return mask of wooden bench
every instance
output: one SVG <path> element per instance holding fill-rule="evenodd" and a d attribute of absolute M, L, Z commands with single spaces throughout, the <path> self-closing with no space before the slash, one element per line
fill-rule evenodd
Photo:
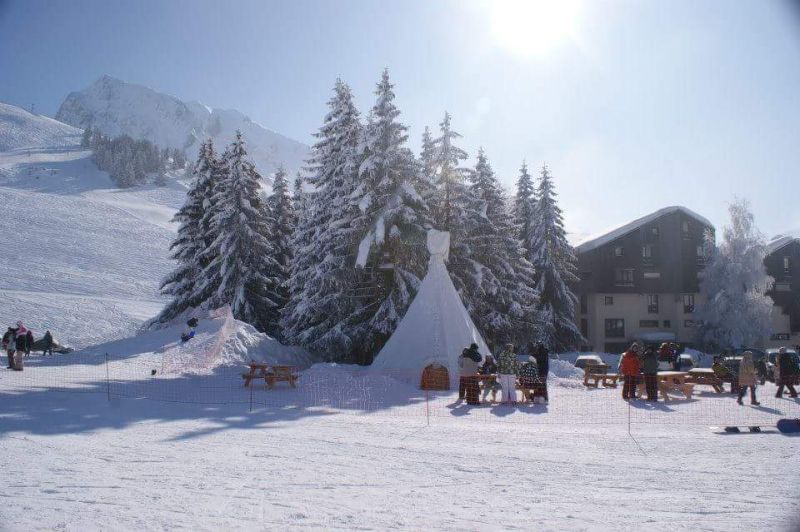
<path fill-rule="evenodd" d="M 616 382 L 620 377 L 616 374 L 608 374 L 608 365 L 602 364 L 593 364 L 591 365 L 587 365 L 584 369 L 584 386 L 598 388 L 601 381 L 605 387 L 607 382 L 613 382 L 613 386 L 616 386 Z"/>
<path fill-rule="evenodd" d="M 696 386 L 710 386 L 718 393 L 723 393 L 724 391 L 723 381 L 710 370 L 706 371 L 696 370 L 690 370 L 689 374 L 685 381 L 686 383 L 695 385 Z"/>

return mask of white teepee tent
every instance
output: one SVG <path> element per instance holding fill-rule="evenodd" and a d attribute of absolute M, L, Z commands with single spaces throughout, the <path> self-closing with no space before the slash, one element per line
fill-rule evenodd
<path fill-rule="evenodd" d="M 427 245 L 430 255 L 428 271 L 404 317 L 393 334 L 373 362 L 372 371 L 388 373 L 407 381 L 419 383 L 423 369 L 432 364 L 438 364 L 447 368 L 451 385 L 457 383 L 459 371 L 458 360 L 463 349 L 472 343 L 476 343 L 482 355 L 492 354 L 478 331 L 465 308 L 452 282 L 445 265 L 449 248 L 450 233 L 430 229 L 427 236 Z"/>

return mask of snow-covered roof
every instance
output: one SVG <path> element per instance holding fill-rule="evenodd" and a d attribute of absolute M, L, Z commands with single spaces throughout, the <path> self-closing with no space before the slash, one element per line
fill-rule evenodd
<path fill-rule="evenodd" d="M 658 210 L 650 214 L 625 224 L 599 236 L 591 238 L 583 242 L 574 249 L 578 253 L 584 253 L 595 249 L 613 241 L 634 231 L 666 215 L 677 212 L 681 212 L 703 224 L 712 227 L 714 226 L 708 219 L 683 206 L 670 206 Z"/>
<path fill-rule="evenodd" d="M 800 241 L 800 238 L 794 236 L 788 235 L 778 235 L 766 245 L 767 249 L 767 254 L 771 254 L 777 251 L 787 245 L 791 243 L 796 241 Z"/>

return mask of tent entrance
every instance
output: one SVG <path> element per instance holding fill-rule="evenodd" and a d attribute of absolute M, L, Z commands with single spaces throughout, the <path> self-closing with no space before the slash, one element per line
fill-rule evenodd
<path fill-rule="evenodd" d="M 440 391 L 445 391 L 450 389 L 449 371 L 446 367 L 439 364 L 430 364 L 424 368 L 422 372 L 420 388 L 423 390 Z"/>

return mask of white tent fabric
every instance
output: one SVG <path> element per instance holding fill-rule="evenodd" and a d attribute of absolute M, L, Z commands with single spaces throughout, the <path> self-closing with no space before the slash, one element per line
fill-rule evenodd
<path fill-rule="evenodd" d="M 448 369 L 451 385 L 457 383 L 459 371 L 458 359 L 463 349 L 473 343 L 477 344 L 482 355 L 492 354 L 475 326 L 464 306 L 453 284 L 445 265 L 448 254 L 450 237 L 449 233 L 430 229 L 427 236 L 427 244 L 430 255 L 428 271 L 404 317 L 393 334 L 373 362 L 372 371 L 388 373 L 406 381 L 419 383 L 422 371 L 427 366 L 434 363 L 444 366 Z"/>

